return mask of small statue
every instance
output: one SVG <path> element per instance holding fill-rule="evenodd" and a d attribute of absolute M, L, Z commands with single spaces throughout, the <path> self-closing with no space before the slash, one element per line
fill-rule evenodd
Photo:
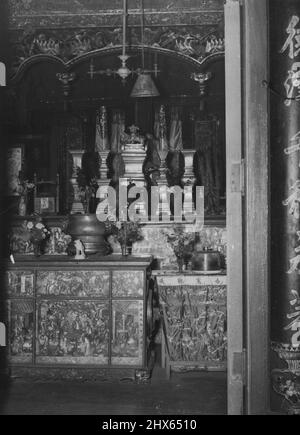
<path fill-rule="evenodd" d="M 95 147 L 97 152 L 100 153 L 109 150 L 108 129 L 107 110 L 105 106 L 102 106 L 98 112 L 97 111 L 96 120 L 96 132 Z"/>
<path fill-rule="evenodd" d="M 117 236 L 115 235 L 110 235 L 107 239 L 112 251 L 112 254 L 117 255 L 121 255 L 122 253 L 121 246 L 117 239 Z"/>
<path fill-rule="evenodd" d="M 51 229 L 51 233 L 50 238 L 47 245 L 46 252 L 49 255 L 66 255 L 68 246 L 71 242 L 72 239 L 70 235 L 65 234 L 62 229 L 58 227 L 55 227 Z"/>
<path fill-rule="evenodd" d="M 76 250 L 75 260 L 82 260 L 86 259 L 85 250 L 84 251 L 84 246 L 81 240 L 76 240 L 74 243 Z"/>
<path fill-rule="evenodd" d="M 130 143 L 143 143 L 143 139 L 139 134 L 139 127 L 132 125 L 133 126 L 129 127 L 130 137 Z"/>
<path fill-rule="evenodd" d="M 146 158 L 143 165 L 143 171 L 148 187 L 153 186 L 157 186 L 160 175 L 161 159 L 158 152 L 156 140 L 154 138 L 151 134 L 146 134 L 146 142 L 147 149 Z"/>
<path fill-rule="evenodd" d="M 139 134 L 139 128 L 136 126 L 132 125 L 128 130 L 129 130 L 130 134 L 128 134 L 124 132 L 121 137 L 122 146 L 122 150 L 144 150 L 144 137 L 140 135 Z"/>

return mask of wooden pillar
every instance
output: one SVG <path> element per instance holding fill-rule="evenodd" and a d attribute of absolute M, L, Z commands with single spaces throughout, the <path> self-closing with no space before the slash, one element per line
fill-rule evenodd
<path fill-rule="evenodd" d="M 300 161 L 300 0 L 271 0 L 270 5 L 270 83 L 271 91 L 270 95 L 271 147 L 271 165 L 272 235 L 271 280 L 271 335 L 274 348 L 282 359 L 287 362 L 286 351 L 290 352 L 290 358 L 294 359 L 293 367 L 297 366 L 300 373 L 300 362 L 297 358 L 296 351 L 300 351 L 300 288 L 300 173 L 299 165 Z"/>
<path fill-rule="evenodd" d="M 244 5 L 244 85 L 244 124 L 245 130 L 244 141 L 245 145 L 246 189 L 245 201 L 246 221 L 245 229 L 246 233 L 245 278 L 246 286 L 246 307 L 247 319 L 246 323 L 247 365 L 246 412 L 251 415 L 256 414 L 263 414 L 269 409 L 269 397 L 270 381 L 268 358 L 269 352 L 269 250 L 269 147 L 268 124 L 268 91 L 263 86 L 263 82 L 268 78 L 268 33 L 267 0 L 245 0 Z"/>
<path fill-rule="evenodd" d="M 225 8 L 226 74 L 226 96 L 227 176 L 227 216 L 228 238 L 228 410 L 230 414 L 244 413 L 251 414 L 263 414 L 267 412 L 270 392 L 269 385 L 269 276 L 269 168 L 268 113 L 268 92 L 262 85 L 268 76 L 268 48 L 267 33 L 268 29 L 267 0 L 227 0 Z"/>
<path fill-rule="evenodd" d="M 242 216 L 242 188 L 241 183 L 242 155 L 242 72 L 241 64 L 242 60 L 241 43 L 241 9 L 239 0 L 227 0 L 225 7 L 225 63 L 226 85 L 226 155 L 227 177 L 227 236 L 228 240 L 227 251 L 228 292 L 227 297 L 228 325 L 228 414 L 233 415 L 244 414 L 244 385 L 243 360 L 244 356 L 243 325 L 243 239 Z"/>
<path fill-rule="evenodd" d="M 291 289 L 300 290 L 300 283 L 299 266 L 294 272 L 288 273 L 296 254 L 295 249 L 300 245 L 297 233 L 300 229 L 299 219 L 300 181 L 299 159 L 300 155 L 300 102 L 285 99 L 300 97 L 300 89 L 295 87 L 295 80 L 287 78 L 291 71 L 299 71 L 299 83 L 300 81 L 300 62 L 300 44 L 297 53 L 295 37 L 291 37 L 295 29 L 299 29 L 300 34 L 300 2 L 296 0 L 271 0 L 270 5 L 270 59 L 270 83 L 276 94 L 271 93 L 271 112 L 272 202 L 272 339 L 277 342 L 290 344 L 295 331 L 286 328 L 290 321 L 286 318 L 291 308 Z M 291 22 L 294 17 L 298 17 L 298 23 L 295 27 Z M 290 44 L 286 43 L 291 38 Z"/>

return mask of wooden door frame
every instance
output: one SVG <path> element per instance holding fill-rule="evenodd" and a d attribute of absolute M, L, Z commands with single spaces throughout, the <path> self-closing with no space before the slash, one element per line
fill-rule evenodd
<path fill-rule="evenodd" d="M 243 354 L 244 347 L 243 326 L 243 228 L 242 173 L 242 77 L 241 14 L 240 3 L 236 0 L 227 0 L 225 6 L 225 65 L 226 101 L 226 146 L 227 198 L 227 275 L 227 283 L 228 345 L 228 415 L 242 415 L 244 410 L 244 402 L 243 395 L 244 391 Z"/>
<path fill-rule="evenodd" d="M 246 324 L 247 370 L 246 411 L 249 415 L 264 414 L 269 411 L 270 383 L 269 355 L 270 349 L 270 301 L 269 292 L 270 282 L 269 277 L 270 269 L 270 173 L 269 126 L 269 106 L 268 89 L 263 85 L 269 79 L 268 15 L 268 0 L 244 0 L 244 11 L 243 15 L 244 27 L 244 133 L 245 158 L 247 163 L 246 179 L 245 224 L 245 240 L 246 262 L 245 273 L 246 295 Z"/>
<path fill-rule="evenodd" d="M 268 412 L 270 391 L 269 372 L 269 233 L 270 226 L 269 219 L 269 176 L 268 91 L 263 86 L 263 81 L 268 79 L 268 0 L 226 0 L 225 11 L 225 30 L 226 50 L 225 59 L 226 81 L 226 131 L 227 153 L 227 222 L 228 244 L 228 414 L 264 414 Z"/>

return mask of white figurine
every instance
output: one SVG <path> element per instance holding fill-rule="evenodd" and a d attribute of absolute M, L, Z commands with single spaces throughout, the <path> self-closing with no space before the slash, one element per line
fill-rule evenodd
<path fill-rule="evenodd" d="M 86 259 L 85 251 L 84 250 L 84 246 L 81 240 L 76 240 L 74 243 L 76 250 L 75 260 L 82 260 Z"/>

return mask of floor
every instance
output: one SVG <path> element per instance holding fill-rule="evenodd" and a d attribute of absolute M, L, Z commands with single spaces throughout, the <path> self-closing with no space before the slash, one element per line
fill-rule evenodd
<path fill-rule="evenodd" d="M 154 367 L 151 384 L 138 385 L 132 382 L 48 382 L 38 382 L 19 380 L 13 380 L 8 383 L 3 381 L 0 386 L 0 415 L 35 415 L 42 414 L 55 415 L 59 414 L 94 415 L 164 415 L 168 414 L 175 415 L 216 415 L 225 414 L 227 397 L 226 390 L 226 373 L 203 373 L 199 372 L 179 373 L 172 373 L 171 380 L 166 380 L 165 371 L 159 367 Z"/>

